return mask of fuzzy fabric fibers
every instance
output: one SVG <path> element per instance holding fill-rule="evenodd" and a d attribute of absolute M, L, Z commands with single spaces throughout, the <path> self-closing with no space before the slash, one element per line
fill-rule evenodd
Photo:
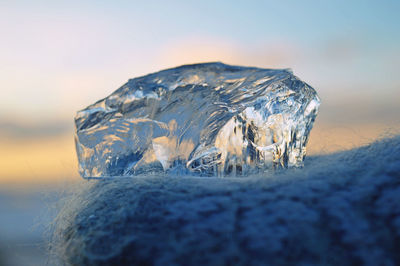
<path fill-rule="evenodd" d="M 333 154 L 306 158 L 304 168 L 278 171 L 272 174 L 242 178 L 216 178 L 160 176 L 145 176 L 81 182 L 79 191 L 69 196 L 55 221 L 50 246 L 57 263 L 64 265 L 375 265 L 400 265 L 400 135 L 378 141 L 367 146 Z"/>

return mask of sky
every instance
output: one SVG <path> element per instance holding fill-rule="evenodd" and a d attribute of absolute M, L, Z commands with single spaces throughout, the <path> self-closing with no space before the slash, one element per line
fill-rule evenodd
<path fill-rule="evenodd" d="M 12 1 L 2 0 L 0 7 L 0 182 L 32 182 L 77 176 L 73 139 L 73 117 L 77 111 L 110 94 L 129 79 L 166 68 L 189 63 L 219 61 L 230 64 L 275 68 L 291 68 L 296 75 L 316 89 L 322 101 L 320 111 L 310 143 L 310 150 L 315 153 L 353 147 L 370 141 L 384 132 L 400 128 L 400 76 L 398 72 L 400 60 L 400 36 L 399 1 L 174 1 Z"/>

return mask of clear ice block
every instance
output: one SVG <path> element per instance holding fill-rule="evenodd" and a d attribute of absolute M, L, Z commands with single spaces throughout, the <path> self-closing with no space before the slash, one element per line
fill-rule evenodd
<path fill-rule="evenodd" d="M 130 80 L 109 96 L 78 112 L 75 118 L 76 130 L 75 138 L 80 173 L 84 178 L 128 176 L 144 173 L 158 172 L 195 173 L 202 175 L 244 175 L 271 169 L 302 166 L 305 157 L 307 140 L 319 107 L 320 101 L 315 90 L 292 74 L 290 70 L 265 69 L 250 67 L 233 66 L 220 63 L 205 63 L 177 67 Z"/>

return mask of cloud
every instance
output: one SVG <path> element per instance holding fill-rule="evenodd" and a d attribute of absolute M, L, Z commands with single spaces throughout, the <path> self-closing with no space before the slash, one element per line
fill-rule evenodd
<path fill-rule="evenodd" d="M 247 65 L 276 68 L 288 66 L 297 59 L 297 49 L 289 43 L 280 41 L 259 44 L 251 46 L 241 44 L 230 40 L 207 36 L 192 36 L 187 38 L 177 39 L 172 42 L 166 44 L 160 53 L 157 60 L 160 65 L 173 66 L 191 63 L 219 61 L 230 64 Z"/>
<path fill-rule="evenodd" d="M 26 122 L 18 121 L 14 121 L 13 122 L 11 118 L 5 119 L 0 119 L 0 137 L 6 138 L 19 139 L 32 139 L 52 137 L 57 136 L 64 135 L 70 133 L 72 137 L 73 127 L 72 122 L 68 123 L 64 121 L 43 121 L 39 122 L 25 121 Z"/>

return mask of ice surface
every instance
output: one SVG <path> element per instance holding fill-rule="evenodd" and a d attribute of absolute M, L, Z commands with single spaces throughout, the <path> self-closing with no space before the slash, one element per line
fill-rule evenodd
<path fill-rule="evenodd" d="M 306 153 L 307 140 L 319 107 L 320 101 L 314 89 L 294 76 L 290 70 L 263 69 L 250 67 L 231 66 L 220 63 L 205 63 L 185 66 L 169 69 L 130 80 L 109 96 L 78 112 L 75 118 L 76 128 L 76 144 L 80 174 L 84 177 L 129 176 L 146 172 L 171 171 L 182 173 L 198 173 L 204 175 L 242 175 L 284 167 L 301 167 Z"/>

